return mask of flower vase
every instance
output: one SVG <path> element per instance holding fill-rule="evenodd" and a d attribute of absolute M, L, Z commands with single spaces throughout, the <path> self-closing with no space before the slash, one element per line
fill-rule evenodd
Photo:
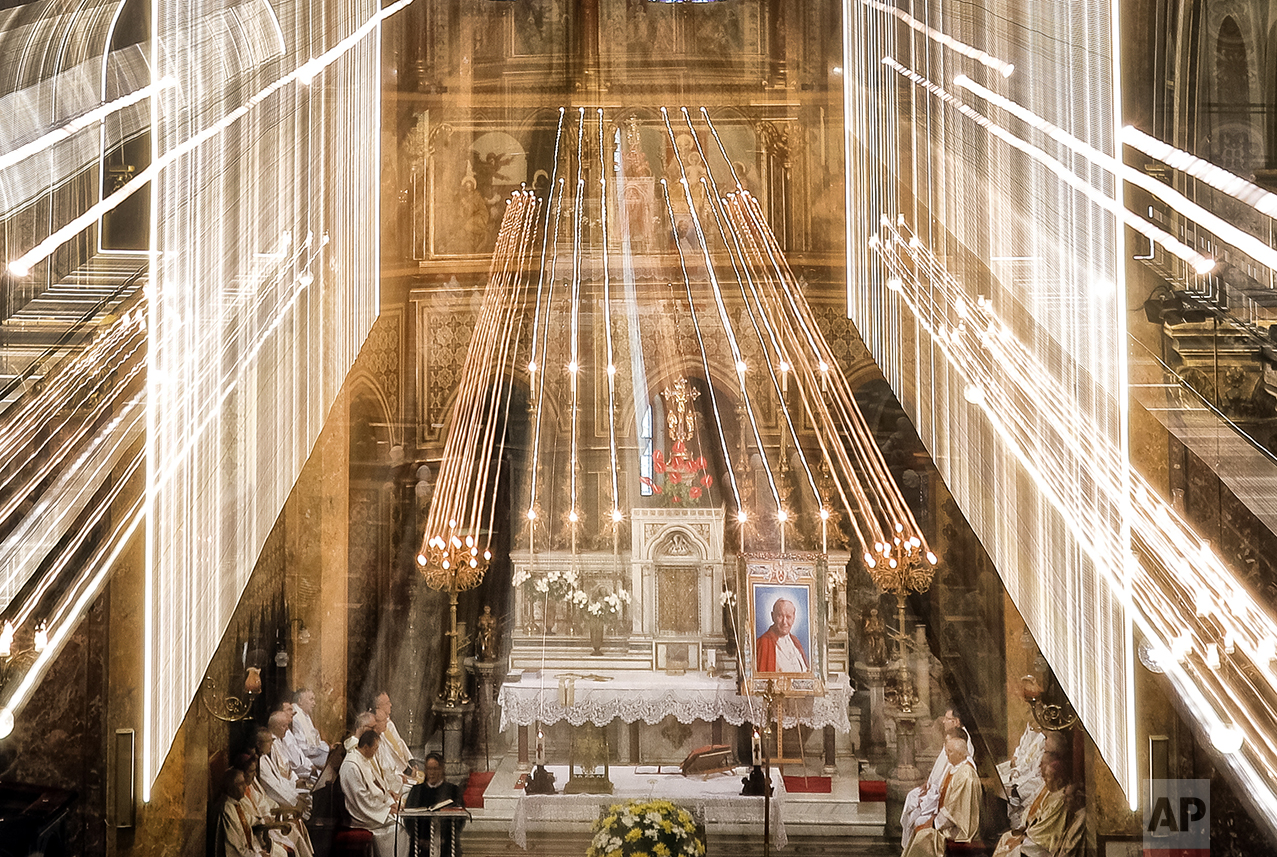
<path fill-rule="evenodd" d="M 604 624 L 600 621 L 588 621 L 589 638 L 592 649 L 591 656 L 603 656 L 603 650 L 602 650 L 604 639 Z"/>

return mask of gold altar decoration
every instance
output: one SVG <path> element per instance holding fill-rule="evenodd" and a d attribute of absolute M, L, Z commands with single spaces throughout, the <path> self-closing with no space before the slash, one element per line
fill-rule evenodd
<path fill-rule="evenodd" d="M 897 536 L 894 540 L 897 547 L 903 547 L 903 558 L 899 561 L 893 557 L 887 562 L 868 567 L 867 571 L 875 584 L 885 591 L 895 595 L 897 603 L 897 630 L 894 635 L 897 642 L 898 674 L 890 681 L 886 691 L 886 698 L 897 706 L 902 713 L 910 713 L 919 700 L 909 668 L 908 656 L 909 636 L 906 632 L 906 596 L 912 592 L 924 592 L 929 589 L 934 575 L 934 563 L 922 560 L 920 544 L 915 545 L 912 540 L 906 541 Z"/>

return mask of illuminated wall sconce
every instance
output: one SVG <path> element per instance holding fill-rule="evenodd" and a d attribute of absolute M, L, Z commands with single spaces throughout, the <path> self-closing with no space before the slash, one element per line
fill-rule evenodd
<path fill-rule="evenodd" d="M 1065 731 L 1071 729 L 1079 720 L 1078 716 L 1055 682 L 1053 676 L 1048 672 L 1045 684 L 1034 675 L 1026 675 L 1021 680 L 1022 692 L 1036 722 L 1044 729 L 1051 731 Z"/>
<path fill-rule="evenodd" d="M 216 719 L 226 722 L 232 722 L 248 719 L 253 701 L 263 688 L 259 667 L 249 667 L 246 671 L 243 687 L 244 699 L 238 696 L 223 694 L 216 679 L 206 674 L 201 691 L 201 699 L 206 709 Z"/>

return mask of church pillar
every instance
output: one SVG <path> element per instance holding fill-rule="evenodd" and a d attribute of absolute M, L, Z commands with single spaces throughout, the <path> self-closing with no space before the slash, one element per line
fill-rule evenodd
<path fill-rule="evenodd" d="M 900 836 L 902 829 L 899 820 L 906 796 L 910 790 L 919 785 L 924 777 L 915 764 L 915 743 L 916 721 L 912 714 L 893 712 L 891 716 L 897 721 L 896 731 L 897 763 L 888 776 L 887 781 L 888 792 L 887 799 L 887 836 L 894 838 Z"/>

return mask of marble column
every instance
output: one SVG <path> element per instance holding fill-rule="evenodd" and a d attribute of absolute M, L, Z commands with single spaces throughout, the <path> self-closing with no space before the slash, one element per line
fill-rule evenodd
<path fill-rule="evenodd" d="M 886 705 L 885 698 L 886 668 L 866 665 L 860 662 L 857 666 L 857 671 L 863 679 L 869 696 L 868 727 L 868 734 L 860 755 L 877 767 L 890 762 L 886 737 Z"/>
<path fill-rule="evenodd" d="M 474 710 L 474 702 L 469 702 L 459 705 L 446 705 L 441 702 L 436 702 L 433 709 L 443 718 L 443 753 L 445 761 L 445 778 L 455 782 L 464 780 L 468 770 L 462 758 L 463 725 L 467 715 Z"/>
<path fill-rule="evenodd" d="M 907 793 L 921 784 L 924 775 L 915 765 L 915 748 L 916 718 L 911 712 L 907 714 L 894 709 L 889 714 L 896 722 L 897 765 L 891 771 L 887 779 L 887 821 L 886 832 L 889 837 L 894 838 L 900 836 L 902 831 L 899 821 Z"/>
<path fill-rule="evenodd" d="M 483 754 L 486 762 L 490 760 L 496 735 L 495 711 L 496 681 L 497 662 L 474 661 L 471 666 L 476 676 L 476 691 L 475 698 L 476 710 L 475 725 L 479 732 L 474 743 Z"/>

